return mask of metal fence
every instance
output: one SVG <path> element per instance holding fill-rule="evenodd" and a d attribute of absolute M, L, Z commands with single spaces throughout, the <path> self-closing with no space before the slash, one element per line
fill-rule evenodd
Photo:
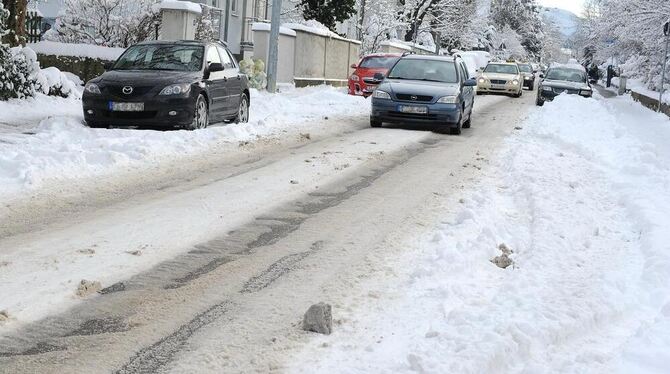
<path fill-rule="evenodd" d="M 41 28 L 42 18 L 36 11 L 32 10 L 27 12 L 25 25 L 26 29 L 26 38 L 28 43 L 35 43 L 41 41 L 42 32 Z"/>

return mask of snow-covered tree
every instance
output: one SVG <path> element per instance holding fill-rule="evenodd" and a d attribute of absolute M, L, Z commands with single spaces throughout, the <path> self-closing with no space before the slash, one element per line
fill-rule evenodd
<path fill-rule="evenodd" d="M 323 0 L 301 0 L 303 16 L 305 20 L 315 20 L 324 25 L 330 30 L 335 31 L 336 23 L 347 20 L 356 12 L 355 5 L 355 0 L 331 0 L 327 1 Z"/>
<path fill-rule="evenodd" d="M 127 47 L 135 43 L 152 38 L 160 18 L 158 12 L 153 10 L 154 0 L 65 0 L 64 9 L 61 14 L 59 30 L 61 41 L 76 42 L 116 47 Z"/>
<path fill-rule="evenodd" d="M 198 23 L 196 29 L 195 39 L 203 41 L 215 41 L 219 39 L 219 35 L 214 28 L 210 7 L 205 5 L 201 5 L 202 10 L 201 15 L 198 20 Z"/>
<path fill-rule="evenodd" d="M 27 0 L 2 0 L 4 9 L 9 12 L 9 16 L 7 18 L 5 27 L 6 31 L 2 38 L 4 42 L 12 46 L 16 46 L 25 44 L 26 38 L 26 28 L 25 23 L 27 8 Z"/>
<path fill-rule="evenodd" d="M 492 0 L 491 7 L 491 20 L 497 30 L 504 30 L 507 25 L 520 36 L 520 41 L 527 53 L 531 57 L 538 57 L 542 49 L 542 22 L 536 0 Z"/>

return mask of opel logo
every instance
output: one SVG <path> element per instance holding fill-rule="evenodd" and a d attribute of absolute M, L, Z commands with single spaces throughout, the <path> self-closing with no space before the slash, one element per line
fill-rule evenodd
<path fill-rule="evenodd" d="M 413 101 L 415 101 L 419 98 L 417 96 L 413 95 L 412 94 L 411 99 Z"/>
<path fill-rule="evenodd" d="M 122 92 L 127 95 L 131 94 L 133 91 L 133 87 L 131 86 L 125 86 L 122 88 Z"/>

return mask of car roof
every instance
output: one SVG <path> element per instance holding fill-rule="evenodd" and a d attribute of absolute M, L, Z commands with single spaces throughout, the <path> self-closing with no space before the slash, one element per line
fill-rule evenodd
<path fill-rule="evenodd" d="M 139 45 L 197 45 L 202 46 L 210 42 L 197 41 L 193 40 L 153 40 L 151 41 L 144 41 L 136 44 Z"/>
<path fill-rule="evenodd" d="M 403 55 L 400 53 L 373 53 L 363 56 L 363 59 L 371 57 L 400 57 Z"/>
<path fill-rule="evenodd" d="M 451 61 L 455 61 L 453 56 L 443 55 L 425 55 L 411 54 L 407 54 L 409 55 L 404 55 L 401 59 L 427 60 Z"/>

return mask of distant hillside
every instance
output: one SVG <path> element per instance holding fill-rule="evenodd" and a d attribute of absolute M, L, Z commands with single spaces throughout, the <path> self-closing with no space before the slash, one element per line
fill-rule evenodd
<path fill-rule="evenodd" d="M 579 17 L 573 13 L 569 11 L 563 9 L 555 8 L 547 8 L 542 9 L 542 15 L 546 22 L 550 22 L 555 24 L 562 34 L 567 38 L 571 37 L 577 30 L 579 22 Z"/>

